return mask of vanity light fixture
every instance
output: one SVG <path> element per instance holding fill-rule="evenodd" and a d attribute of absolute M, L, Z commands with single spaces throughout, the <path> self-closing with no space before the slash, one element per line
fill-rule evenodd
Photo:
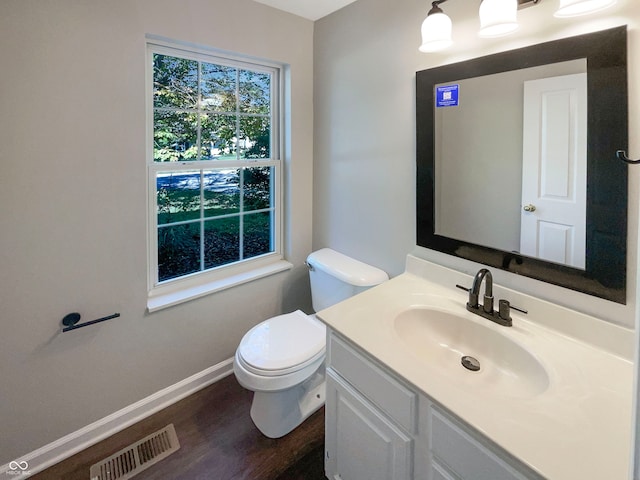
<path fill-rule="evenodd" d="M 506 35 L 514 31 L 518 28 L 517 16 L 518 0 L 482 0 L 479 8 L 480 28 L 478 35 L 481 37 L 494 37 Z"/>
<path fill-rule="evenodd" d="M 517 10 L 526 7 L 538 4 L 542 0 L 481 0 L 479 9 L 480 27 L 478 35 L 485 38 L 502 36 L 512 33 L 518 28 L 517 15 Z M 434 0 L 431 4 L 431 8 L 421 26 L 422 43 L 418 49 L 422 52 L 434 52 L 442 50 L 452 45 L 452 21 L 443 11 L 440 5 L 448 0 Z M 587 14 L 599 11 L 615 4 L 617 0 L 559 0 L 559 8 L 553 16 L 560 17 L 569 17 Z"/>
<path fill-rule="evenodd" d="M 553 16 L 563 18 L 584 15 L 599 11 L 609 7 L 615 4 L 617 0 L 560 0 L 560 5 L 558 10 L 554 14 Z"/>
<path fill-rule="evenodd" d="M 521 7 L 537 4 L 540 0 L 481 0 L 479 11 L 480 23 L 479 37 L 495 37 L 508 34 L 518 29 L 517 16 L 517 10 Z M 433 52 L 445 49 L 452 44 L 452 21 L 439 6 L 448 0 L 436 0 L 431 3 L 432 6 L 421 26 L 422 42 L 418 50 L 424 52 Z"/>
<path fill-rule="evenodd" d="M 452 44 L 452 21 L 443 11 L 439 5 L 447 0 L 437 0 L 432 2 L 432 6 L 422 24 L 421 30 L 422 38 L 422 43 L 418 49 L 423 52 L 433 52 L 445 49 Z"/>

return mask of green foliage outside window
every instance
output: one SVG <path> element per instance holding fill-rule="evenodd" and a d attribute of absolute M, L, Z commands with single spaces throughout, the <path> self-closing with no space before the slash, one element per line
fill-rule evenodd
<path fill-rule="evenodd" d="M 267 166 L 223 168 L 207 167 L 203 170 L 195 165 L 199 161 L 235 161 L 249 159 L 269 159 L 271 155 L 271 74 L 155 53 L 153 57 L 153 158 L 154 162 L 194 162 L 194 170 L 158 172 L 156 180 L 158 279 L 164 281 L 272 252 L 273 206 L 272 183 L 274 179 L 274 167 Z"/>
<path fill-rule="evenodd" d="M 268 158 L 270 154 L 270 129 L 271 79 L 269 74 L 158 54 L 154 54 L 154 162 L 175 162 L 199 160 L 246 158 Z"/>

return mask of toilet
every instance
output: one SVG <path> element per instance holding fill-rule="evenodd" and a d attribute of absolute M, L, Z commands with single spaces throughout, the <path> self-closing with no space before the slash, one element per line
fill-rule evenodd
<path fill-rule="evenodd" d="M 325 356 L 326 334 L 324 324 L 312 316 L 297 310 L 291 313 L 270 318 L 255 326 L 244 335 L 237 349 L 234 360 L 234 373 L 241 386 L 254 392 L 250 415 L 255 425 L 268 438 L 279 438 L 290 432 L 324 404 L 325 398 Z M 313 310 L 319 311 L 387 280 L 388 276 L 384 271 L 327 248 L 310 253 L 306 263 L 309 269 Z"/>

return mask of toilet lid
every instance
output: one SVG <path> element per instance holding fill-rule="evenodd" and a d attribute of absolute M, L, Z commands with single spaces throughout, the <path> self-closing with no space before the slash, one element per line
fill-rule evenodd
<path fill-rule="evenodd" d="M 239 346 L 239 352 L 244 362 L 249 366 L 262 371 L 276 371 L 289 369 L 296 366 L 303 367 L 319 355 L 324 353 L 326 341 L 325 336 L 325 326 L 313 316 L 308 316 L 298 309 L 297 311 L 271 318 L 257 325 L 244 335 Z"/>

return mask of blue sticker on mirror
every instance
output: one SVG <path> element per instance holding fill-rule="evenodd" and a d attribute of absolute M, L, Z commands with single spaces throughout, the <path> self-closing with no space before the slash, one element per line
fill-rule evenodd
<path fill-rule="evenodd" d="M 436 87 L 436 108 L 443 107 L 458 106 L 459 92 L 459 86 L 460 85 L 456 84 L 449 85 Z"/>

